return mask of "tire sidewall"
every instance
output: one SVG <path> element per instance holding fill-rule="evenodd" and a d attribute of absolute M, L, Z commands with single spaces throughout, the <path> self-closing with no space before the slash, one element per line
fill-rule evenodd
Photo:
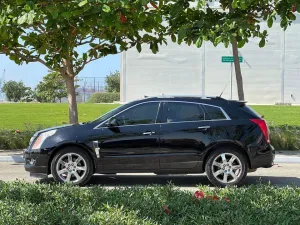
<path fill-rule="evenodd" d="M 211 153 L 208 158 L 207 162 L 205 166 L 205 170 L 207 174 L 207 176 L 210 182 L 216 186 L 220 187 L 233 186 L 241 186 L 244 180 L 247 175 L 248 165 L 248 163 L 244 155 L 238 151 L 234 149 L 230 148 L 221 148 L 223 149 L 219 149 Z M 213 174 L 212 169 L 212 165 L 216 157 L 223 153 L 229 153 L 233 154 L 237 157 L 238 157 L 241 162 L 242 166 L 242 173 L 240 177 L 234 182 L 227 184 L 225 184 L 216 179 Z"/>
<path fill-rule="evenodd" d="M 83 149 L 76 147 L 67 147 L 63 149 L 62 149 L 58 152 L 57 152 L 52 160 L 51 165 L 51 173 L 55 181 L 61 183 L 65 183 L 59 176 L 57 173 L 56 168 L 56 166 L 60 157 L 63 155 L 70 153 L 75 153 L 79 155 L 85 160 L 87 169 L 86 173 L 84 177 L 80 182 L 76 183 L 70 183 L 72 184 L 81 186 L 86 184 L 89 181 L 93 174 L 93 163 L 91 157 L 86 153 L 85 153 Z"/>

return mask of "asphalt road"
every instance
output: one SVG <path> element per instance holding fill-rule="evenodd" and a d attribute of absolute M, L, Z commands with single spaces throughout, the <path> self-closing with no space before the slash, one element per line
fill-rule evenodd
<path fill-rule="evenodd" d="M 181 189 L 194 191 L 198 185 L 209 185 L 209 181 L 204 174 L 188 175 L 183 175 L 159 176 L 152 174 L 118 174 L 116 175 L 94 175 L 89 183 L 91 185 L 100 185 L 109 188 L 129 186 L 140 185 L 148 185 L 155 184 L 164 185 L 170 182 Z M 300 186 L 300 164 L 288 163 L 283 163 L 281 164 L 275 164 L 272 168 L 266 169 L 259 169 L 253 173 L 249 173 L 245 181 L 245 185 L 271 182 L 272 185 L 284 186 L 293 184 L 294 185 Z M 23 164 L 9 163 L 0 163 L 0 180 L 5 181 L 24 180 L 28 182 L 34 182 L 40 180 L 35 178 L 31 178 L 27 172 L 23 169 Z M 54 181 L 51 177 L 40 181 L 46 183 Z"/>

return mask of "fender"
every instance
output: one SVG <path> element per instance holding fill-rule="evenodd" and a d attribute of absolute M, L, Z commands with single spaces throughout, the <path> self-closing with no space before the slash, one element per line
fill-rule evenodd
<path fill-rule="evenodd" d="M 241 143 L 237 141 L 229 140 L 223 139 L 225 140 L 218 140 L 217 142 L 213 142 L 208 145 L 204 153 L 203 168 L 204 170 L 205 168 L 205 166 L 208 156 L 215 150 L 222 147 L 231 147 L 235 149 L 240 151 L 246 158 L 248 162 L 249 167 L 251 168 L 250 157 L 249 159 L 249 154 L 246 147 L 241 144 Z"/>
<path fill-rule="evenodd" d="M 48 155 L 50 156 L 48 164 L 48 174 L 52 173 L 51 172 L 50 170 L 51 166 L 50 167 L 52 160 L 57 152 L 67 146 L 75 146 L 80 148 L 86 151 L 91 158 L 93 163 L 94 171 L 96 170 L 96 164 L 97 166 L 96 159 L 97 159 L 95 151 L 94 151 L 87 145 L 83 143 L 80 143 L 74 140 L 72 141 L 65 141 L 58 143 L 55 147 L 51 149 L 47 149 L 48 151 Z"/>

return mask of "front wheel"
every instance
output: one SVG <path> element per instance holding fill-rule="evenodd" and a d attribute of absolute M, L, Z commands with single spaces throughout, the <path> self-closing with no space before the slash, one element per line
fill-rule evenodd
<path fill-rule="evenodd" d="M 228 148 L 220 149 L 213 152 L 208 158 L 205 168 L 207 176 L 211 183 L 215 185 L 220 187 L 224 187 L 230 185 L 240 185 L 245 178 L 247 174 L 248 167 L 247 162 L 245 158 L 241 153 L 236 150 Z"/>
<path fill-rule="evenodd" d="M 62 183 L 71 183 L 75 185 L 83 185 L 87 183 L 90 179 L 93 174 L 93 165 L 92 161 L 88 155 L 82 149 L 75 147 L 67 147 L 56 154 L 53 159 L 51 163 L 51 172 L 55 181 Z"/>

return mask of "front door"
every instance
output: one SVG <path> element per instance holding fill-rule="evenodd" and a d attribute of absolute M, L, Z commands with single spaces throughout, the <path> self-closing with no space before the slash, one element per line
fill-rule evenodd
<path fill-rule="evenodd" d="M 195 168 L 202 158 L 202 156 L 206 148 L 206 144 L 210 142 L 212 137 L 211 130 L 214 125 L 214 121 L 205 121 L 205 114 L 200 104 L 196 103 L 178 102 L 169 102 L 164 104 L 164 118 L 161 127 L 161 133 L 160 144 L 161 148 L 160 169 L 163 170 L 171 170 L 190 169 Z"/>
<path fill-rule="evenodd" d="M 100 162 L 103 171 L 110 172 L 118 171 L 116 172 L 149 171 L 159 169 L 159 138 L 160 126 L 156 123 L 158 119 L 159 115 L 160 102 L 147 102 L 132 107 L 122 112 L 114 117 L 117 125 L 115 126 L 109 126 L 105 124 L 98 128 L 99 135 L 98 139 L 100 150 Z"/>

